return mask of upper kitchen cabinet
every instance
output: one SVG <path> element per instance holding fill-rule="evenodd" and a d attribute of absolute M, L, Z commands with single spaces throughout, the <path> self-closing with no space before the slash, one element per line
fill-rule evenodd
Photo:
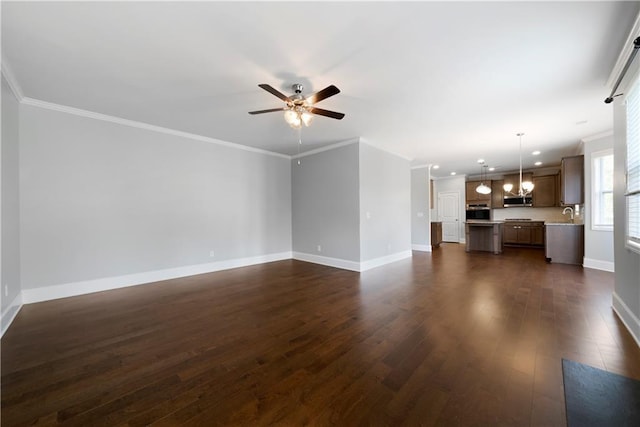
<path fill-rule="evenodd" d="M 477 192 L 476 189 L 481 183 L 481 181 L 466 181 L 466 200 L 467 204 L 485 203 L 490 206 L 491 200 L 491 194 L 482 194 Z"/>
<path fill-rule="evenodd" d="M 548 175 L 544 176 L 534 176 L 532 180 L 534 185 L 533 194 L 533 207 L 551 207 L 558 206 L 557 183 L 557 175 Z"/>
<path fill-rule="evenodd" d="M 504 183 L 504 180 L 491 180 L 491 187 L 492 190 L 491 195 L 491 207 L 495 209 L 496 208 L 504 208 L 504 191 L 503 187 Z"/>
<path fill-rule="evenodd" d="M 584 156 L 582 155 L 562 158 L 561 167 L 560 203 L 562 206 L 567 205 L 584 204 Z"/>

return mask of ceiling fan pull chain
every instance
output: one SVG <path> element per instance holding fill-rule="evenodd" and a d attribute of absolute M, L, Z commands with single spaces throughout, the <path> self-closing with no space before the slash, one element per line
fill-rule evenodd
<path fill-rule="evenodd" d="M 301 163 L 300 156 L 300 147 L 302 143 L 301 138 L 301 128 L 302 127 L 298 128 L 298 155 L 297 164 L 300 165 Z"/>

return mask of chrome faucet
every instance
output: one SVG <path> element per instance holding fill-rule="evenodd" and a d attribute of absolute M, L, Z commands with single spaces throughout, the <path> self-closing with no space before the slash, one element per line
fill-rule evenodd
<path fill-rule="evenodd" d="M 564 216 L 569 210 L 571 222 L 572 221 L 574 220 L 574 213 L 573 208 L 569 207 L 565 207 L 562 213 Z"/>

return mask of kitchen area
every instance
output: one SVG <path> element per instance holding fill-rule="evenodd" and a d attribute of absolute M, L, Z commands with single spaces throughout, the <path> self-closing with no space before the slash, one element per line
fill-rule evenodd
<path fill-rule="evenodd" d="M 584 207 L 584 155 L 563 158 L 559 169 L 556 173 L 538 174 L 531 172 L 508 174 L 496 179 L 477 181 L 473 180 L 465 182 L 465 242 L 467 252 L 476 251 L 485 251 L 500 255 L 506 247 L 525 247 L 543 251 L 548 262 L 582 265 L 584 253 L 584 224 L 582 211 Z"/>

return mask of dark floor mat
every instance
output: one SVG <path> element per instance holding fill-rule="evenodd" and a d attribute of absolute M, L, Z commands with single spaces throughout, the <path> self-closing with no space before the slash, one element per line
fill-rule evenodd
<path fill-rule="evenodd" d="M 615 374 L 569 360 L 562 359 L 566 410 L 568 427 L 613 426 L 617 427 L 626 426 L 640 426 L 640 381 Z"/>

